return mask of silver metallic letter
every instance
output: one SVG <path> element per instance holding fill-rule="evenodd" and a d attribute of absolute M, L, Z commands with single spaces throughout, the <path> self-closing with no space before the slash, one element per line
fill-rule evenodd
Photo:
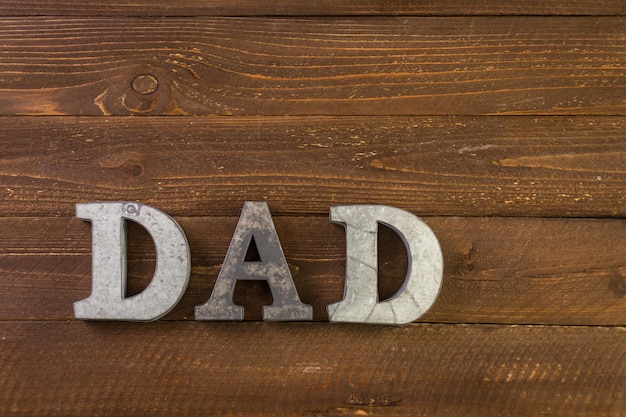
<path fill-rule="evenodd" d="M 210 299 L 202 305 L 195 307 L 195 320 L 243 320 L 244 308 L 233 304 L 233 294 L 237 280 L 267 280 L 273 297 L 273 305 L 263 307 L 263 319 L 267 321 L 298 321 L 312 320 L 312 306 L 301 303 L 280 244 L 267 204 L 263 202 L 246 202 L 244 206 Z M 246 261 L 245 258 L 253 239 L 259 252 L 260 261 Z"/>
<path fill-rule="evenodd" d="M 346 228 L 347 261 L 344 296 L 344 301 L 326 306 L 330 322 L 346 322 L 384 324 L 407 324 L 418 318 L 431 307 L 438 295 L 442 281 L 443 260 L 438 240 L 430 228 L 417 217 L 403 210 L 387 206 L 365 205 L 331 207 L 330 218 L 332 222 L 344 224 Z M 380 303 L 378 299 L 377 280 L 378 271 L 377 260 L 377 234 L 378 222 L 387 225 L 403 239 L 408 255 L 408 272 L 402 287 L 394 296 Z"/>
<path fill-rule="evenodd" d="M 186 237 L 177 222 L 166 214 L 152 207 L 136 203 L 122 202 L 99 202 L 101 203 L 76 204 L 77 218 L 92 221 L 92 291 L 90 297 L 74 303 L 75 318 L 92 320 L 153 321 L 168 313 L 178 302 L 187 288 L 190 272 L 190 252 Z M 139 294 L 125 298 L 126 284 L 126 224 L 125 219 L 132 220 L 145 228 L 153 239 L 156 252 L 156 268 L 150 284 Z"/>

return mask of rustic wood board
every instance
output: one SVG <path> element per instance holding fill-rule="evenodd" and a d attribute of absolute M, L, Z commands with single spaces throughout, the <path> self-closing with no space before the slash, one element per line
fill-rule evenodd
<path fill-rule="evenodd" d="M 490 0 L 240 1 L 13 0 L 0 2 L 0 219 L 0 415 L 98 415 L 337 416 L 346 415 L 421 416 L 622 416 L 626 407 L 626 171 L 626 2 L 619 0 Z M 175 216 L 187 233 L 192 249 L 192 281 L 180 304 L 161 321 L 146 324 L 74 321 L 72 303 L 90 294 L 90 225 L 74 218 L 75 203 L 98 200 L 131 200 L 150 204 Z M 327 219 L 331 204 L 386 203 L 421 215 L 440 238 L 445 260 L 443 289 L 433 308 L 418 323 L 403 327 L 326 324 L 325 306 L 342 298 L 345 252 L 344 230 Z M 268 201 L 301 299 L 314 305 L 315 323 L 260 323 L 260 306 L 272 302 L 266 286 L 254 281 L 238 285 L 234 301 L 246 307 L 245 323 L 194 323 L 193 307 L 209 297 L 244 200 Z M 407 263 L 401 241 L 385 227 L 380 236 L 380 298 L 390 297 L 401 283 Z M 153 273 L 153 244 L 140 226 L 129 227 L 129 294 L 140 292 Z"/>
<path fill-rule="evenodd" d="M 589 325 L 626 325 L 626 247 L 624 241 L 626 222 L 621 220 L 482 218 L 425 218 L 438 237 L 444 254 L 444 279 L 441 293 L 432 309 L 419 320 L 424 322 Z M 0 320 L 68 320 L 73 318 L 72 303 L 88 296 L 91 288 L 91 231 L 88 223 L 64 218 L 1 218 L 0 223 Z M 320 217 L 276 217 L 274 221 L 301 300 L 313 306 L 315 320 L 327 320 L 326 305 L 342 300 L 345 271 L 345 241 L 343 228 Z M 180 303 L 166 318 L 172 320 L 193 320 L 195 307 L 208 299 L 235 228 L 238 218 L 179 218 L 179 222 L 186 233 L 192 250 L 192 272 L 189 288 Z M 407 260 L 402 242 L 388 229 L 382 229 L 380 239 L 380 299 L 391 297 L 401 285 L 406 273 Z M 138 293 L 148 284 L 154 270 L 154 249 L 149 237 L 140 227 L 131 224 L 129 230 L 129 293 Z M 234 300 L 245 307 L 246 320 L 261 320 L 261 306 L 271 304 L 271 296 L 265 283 L 239 283 Z"/>
<path fill-rule="evenodd" d="M 385 15 L 580 15 L 626 15 L 626 6 L 622 0 L 519 0 L 515 1 L 487 0 L 454 1 L 426 0 L 399 0 L 389 1 L 367 0 L 363 1 L 343 0 L 319 0 L 313 1 L 297 0 L 232 0 L 227 2 L 215 0 L 178 0 L 174 6 L 170 0 L 135 0 L 131 2 L 124 0 L 91 1 L 79 0 L 32 0 L 27 2 L 11 0 L 0 2 L 0 15 L 60 15 L 65 16 L 88 15 L 147 16 L 196 16 L 200 15 L 223 16 L 267 16 L 271 15 L 290 16 Z"/>
<path fill-rule="evenodd" d="M 420 215 L 490 216 L 578 216 L 601 217 L 626 215 L 626 149 L 624 117 L 464 117 L 366 118 L 360 117 L 146 118 L 0 118 L 0 214 L 7 216 L 74 216 L 76 203 L 103 200 L 127 200 L 147 203 L 175 216 L 238 216 L 244 200 L 266 200 L 275 215 L 327 215 L 330 205 L 360 203 L 393 205 Z"/>
<path fill-rule="evenodd" d="M 169 18 L 165 19 L 37 17 L 0 19 L 0 115 L 180 115 L 375 115 L 546 114 L 624 114 L 626 107 L 626 18 L 622 17 L 395 17 L 348 19 L 194 18 Z"/>
<path fill-rule="evenodd" d="M 383 326 L 350 326 L 323 324 L 298 325 L 253 323 L 239 324 L 163 322 L 152 324 L 58 322 L 0 322 L 0 415 L 130 416 L 143 415 L 157 416 L 188 415 L 246 416 L 262 415 L 283 416 L 401 415 L 518 416 L 559 415 L 566 416 L 621 415 L 626 406 L 626 334 L 625 328 L 432 325 L 415 325 L 399 328 Z"/>

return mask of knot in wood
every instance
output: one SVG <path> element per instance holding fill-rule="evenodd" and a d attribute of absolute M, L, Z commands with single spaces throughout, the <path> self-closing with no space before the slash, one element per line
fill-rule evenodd
<path fill-rule="evenodd" d="M 133 80 L 132 85 L 133 90 L 140 94 L 145 95 L 151 94 L 155 92 L 158 88 L 158 82 L 157 78 L 152 75 L 148 74 L 143 74 L 138 76 Z"/>

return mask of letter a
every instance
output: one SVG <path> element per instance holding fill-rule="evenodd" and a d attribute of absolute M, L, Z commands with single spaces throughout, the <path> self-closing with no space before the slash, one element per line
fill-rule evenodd
<path fill-rule="evenodd" d="M 332 222 L 344 224 L 346 228 L 346 247 L 347 253 L 344 301 L 326 306 L 330 322 L 343 322 L 385 324 L 407 324 L 417 319 L 431 307 L 438 295 L 442 281 L 443 260 L 438 240 L 430 228 L 417 217 L 403 210 L 387 206 L 365 205 L 331 207 L 330 218 Z M 387 225 L 403 239 L 408 255 L 408 272 L 401 289 L 390 299 L 379 302 L 377 284 L 377 234 L 378 222 Z"/>
<path fill-rule="evenodd" d="M 136 203 L 120 202 L 76 204 L 77 218 L 92 221 L 92 291 L 90 297 L 74 303 L 75 318 L 91 320 L 153 321 L 168 313 L 179 301 L 187 286 L 190 273 L 190 253 L 186 238 L 178 223 L 166 214 L 152 207 Z M 126 220 L 132 220 L 145 228 L 153 239 L 156 252 L 156 268 L 150 284 L 139 294 L 125 298 L 126 284 Z"/>
<path fill-rule="evenodd" d="M 266 203 L 262 202 L 246 202 L 244 206 L 210 299 L 202 305 L 195 307 L 195 320 L 243 320 L 244 308 L 233 304 L 233 297 L 236 280 L 267 280 L 273 297 L 273 305 L 263 307 L 263 319 L 267 321 L 312 321 L 312 307 L 301 302 L 294 284 Z M 260 261 L 246 261 L 245 256 L 254 240 L 259 253 Z"/>

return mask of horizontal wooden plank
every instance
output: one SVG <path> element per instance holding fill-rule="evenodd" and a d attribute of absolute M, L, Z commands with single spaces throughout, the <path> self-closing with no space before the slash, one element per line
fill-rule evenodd
<path fill-rule="evenodd" d="M 354 118 L 297 117 L 275 118 L 0 118 L 0 216 L 73 216 L 75 203 L 103 200 L 141 201 L 177 216 L 238 216 L 244 200 L 266 200 L 276 215 L 303 214 L 327 215 L 330 205 L 363 203 L 393 205 L 423 216 L 435 215 L 480 216 L 626 216 L 626 118 L 621 117 L 490 117 Z"/>
<path fill-rule="evenodd" d="M 423 17 L 390 17 L 353 19 L 189 18 L 145 19 L 133 18 L 2 18 L 0 25 L 0 115 L 180 115 L 383 115 L 518 114 L 626 114 L 626 20 L 622 17 L 521 17 Z"/>
<path fill-rule="evenodd" d="M 131 2 L 124 0 L 91 1 L 75 0 L 52 1 L 48 0 L 12 1 L 8 0 L 0 3 L 0 15 L 52 15 L 73 16 L 77 15 L 116 16 L 199 16 L 203 15 L 222 16 L 266 16 L 270 15 L 293 16 L 368 15 L 543 15 L 626 15 L 626 7 L 622 0 L 520 0 L 513 2 L 503 2 L 499 0 L 475 0 L 444 2 L 433 0 L 408 0 L 384 1 L 369 0 L 356 2 L 349 0 L 319 0 L 315 1 L 275 0 L 256 0 L 252 1 L 232 0 L 228 2 L 213 0 L 182 0 L 175 3 L 163 0 L 135 0 Z"/>
<path fill-rule="evenodd" d="M 622 220 L 481 218 L 440 218 L 425 219 L 438 236 L 444 255 L 444 279 L 441 293 L 432 309 L 421 318 L 422 322 L 539 324 L 626 325 L 626 243 L 626 222 Z M 91 231 L 89 223 L 67 218 L 1 218 L 0 223 L 0 320 L 67 320 L 73 318 L 72 303 L 88 296 L 91 288 Z M 342 300 L 345 272 L 345 240 L 343 228 L 321 217 L 276 217 L 274 221 L 300 297 L 313 306 L 315 320 L 327 321 L 326 305 Z M 188 290 L 179 304 L 165 319 L 172 320 L 193 320 L 194 307 L 208 300 L 238 219 L 233 218 L 178 218 L 187 235 L 192 252 L 192 273 Z M 380 238 L 379 284 L 381 299 L 391 297 L 401 285 L 406 273 L 407 261 L 403 244 L 393 232 L 383 227 Z M 140 227 L 131 224 L 129 234 L 129 294 L 138 293 L 147 285 L 154 271 L 154 250 L 151 241 Z M 261 306 L 271 304 L 272 300 L 265 282 L 242 282 L 237 285 L 234 302 L 244 306 L 246 320 L 261 320 Z"/>
<path fill-rule="evenodd" d="M 159 324 L 2 322 L 0 326 L 0 414 L 20 416 L 45 415 L 152 416 L 190 415 L 245 416 L 330 416 L 353 415 L 390 416 L 475 416 L 496 415 L 620 416 L 626 407 L 626 332 L 624 328 L 587 328 L 433 325 L 415 325 L 404 327 L 242 323 L 236 324 L 163 322 Z"/>

